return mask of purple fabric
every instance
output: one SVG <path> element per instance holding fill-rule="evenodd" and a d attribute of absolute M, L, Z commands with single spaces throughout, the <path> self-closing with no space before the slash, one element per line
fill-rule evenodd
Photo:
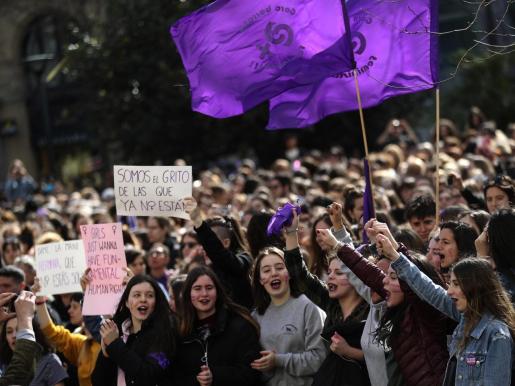
<path fill-rule="evenodd" d="M 373 199 L 372 188 L 370 182 L 370 173 L 368 160 L 365 157 L 364 162 L 364 171 L 365 185 L 363 215 L 363 224 L 366 224 L 366 222 L 375 217 L 374 203 Z M 363 231 L 363 243 L 368 243 L 369 241 L 368 237 L 364 229 Z"/>
<path fill-rule="evenodd" d="M 389 1 L 367 0 L 351 0 L 346 2 L 349 19 L 363 108 L 372 107 L 393 96 L 411 93 L 432 88 L 438 79 L 438 50 L 436 37 L 428 31 L 437 31 L 437 0 L 409 0 Z M 312 84 L 298 87 L 285 92 L 270 101 L 270 116 L 268 128 L 272 129 L 305 127 L 313 124 L 330 114 L 358 109 L 353 72 L 347 71 Z"/>
<path fill-rule="evenodd" d="M 345 32 L 341 0 L 266 0 L 262 1 L 248 0 L 218 0 L 179 20 L 171 27 L 170 32 L 181 56 L 189 80 L 192 97 L 192 109 L 210 116 L 221 118 L 237 115 L 293 87 L 312 83 L 350 69 L 352 52 L 347 41 L 340 40 Z"/>
<path fill-rule="evenodd" d="M 166 369 L 170 364 L 170 362 L 168 358 L 165 353 L 161 352 L 155 352 L 148 354 L 148 356 L 154 359 L 158 364 L 161 368 Z"/>
<path fill-rule="evenodd" d="M 290 203 L 286 203 L 283 207 L 280 207 L 270 220 L 267 229 L 267 236 L 280 235 L 283 227 L 291 225 L 293 217 L 293 209 L 299 214 L 301 213 L 301 208 Z"/>

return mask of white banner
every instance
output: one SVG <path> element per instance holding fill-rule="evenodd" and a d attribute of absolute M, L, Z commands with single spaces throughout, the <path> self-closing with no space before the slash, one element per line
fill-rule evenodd
<path fill-rule="evenodd" d="M 72 240 L 63 242 L 36 245 L 36 257 L 37 275 L 40 280 L 41 290 L 37 295 L 51 295 L 78 292 L 82 292 L 80 284 L 80 278 L 86 268 L 86 262 L 83 240 Z"/>
<path fill-rule="evenodd" d="M 131 216 L 151 216 L 174 217 L 190 219 L 185 210 L 184 198 L 192 196 L 192 185 L 193 179 L 191 166 L 124 166 L 114 165 L 114 184 L 117 214 Z"/>

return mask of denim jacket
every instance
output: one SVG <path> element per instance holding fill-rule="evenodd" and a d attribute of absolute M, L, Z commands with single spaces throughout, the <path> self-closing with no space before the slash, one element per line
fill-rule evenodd
<path fill-rule="evenodd" d="M 448 346 L 451 359 L 455 356 L 457 360 L 455 386 L 477 386 L 481 385 L 490 386 L 507 386 L 511 384 L 512 349 L 512 339 L 507 325 L 489 314 L 485 314 L 471 332 L 469 341 L 463 350 L 459 351 L 458 345 L 464 333 L 465 320 L 462 313 L 457 310 L 454 303 L 443 288 L 435 284 L 402 254 L 400 258 L 391 264 L 400 279 L 404 280 L 419 297 L 459 323 L 453 333 Z"/>

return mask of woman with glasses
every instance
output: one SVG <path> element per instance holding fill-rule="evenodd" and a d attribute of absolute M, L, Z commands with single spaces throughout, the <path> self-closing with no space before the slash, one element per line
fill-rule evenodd
<path fill-rule="evenodd" d="M 191 230 L 184 233 L 181 240 L 180 247 L 181 257 L 183 260 L 191 258 L 192 253 L 196 253 L 196 249 L 200 246 L 199 242 L 198 237 L 195 231 Z"/>
<path fill-rule="evenodd" d="M 124 291 L 112 320 L 107 319 L 103 321 L 100 330 L 102 352 L 98 356 L 95 368 L 92 375 L 92 384 L 101 386 L 130 385 L 138 386 L 157 385 L 169 385 L 170 367 L 175 355 L 176 341 L 176 330 L 170 308 L 166 299 L 156 281 L 147 275 L 138 275 L 130 279 Z"/>
<path fill-rule="evenodd" d="M 252 290 L 250 284 L 250 271 L 252 264 L 252 258 L 248 250 L 247 244 L 239 223 L 233 216 L 219 216 L 208 218 L 202 213 L 194 198 L 188 198 L 184 200 L 186 207 L 186 211 L 189 215 L 192 221 L 200 243 L 211 263 L 211 267 L 221 281 L 228 293 L 235 302 L 249 309 L 253 306 Z"/>
<path fill-rule="evenodd" d="M 213 385 L 234 386 L 251 386 L 259 384 L 259 372 L 254 370 L 250 366 L 251 362 L 259 357 L 260 348 L 259 341 L 259 328 L 246 309 L 232 302 L 226 293 L 215 273 L 205 265 L 193 269 L 188 275 L 184 284 L 179 310 L 180 320 L 179 325 L 180 343 L 176 359 L 174 363 L 174 384 L 184 386 L 209 386 Z"/>

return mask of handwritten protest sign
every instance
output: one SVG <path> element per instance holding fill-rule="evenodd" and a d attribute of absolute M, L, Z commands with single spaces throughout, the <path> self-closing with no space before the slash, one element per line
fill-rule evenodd
<path fill-rule="evenodd" d="M 185 206 L 183 199 L 192 195 L 192 166 L 118 166 L 114 165 L 114 184 L 117 214 L 132 216 L 155 216 L 189 218 L 185 211 Z"/>
<path fill-rule="evenodd" d="M 82 292 L 80 284 L 80 278 L 86 268 L 85 254 L 82 239 L 62 242 L 36 245 L 37 274 L 40 280 L 41 290 L 38 295 L 52 295 L 77 292 Z"/>
<path fill-rule="evenodd" d="M 85 315 L 96 315 L 113 314 L 119 301 L 124 289 L 122 283 L 126 272 L 122 269 L 126 267 L 126 263 L 122 233 L 121 224 L 117 223 L 111 223 L 107 224 L 83 225 L 80 228 L 85 250 L 87 267 L 91 268 L 90 276 L 91 282 L 87 287 L 85 293 L 82 313 Z"/>

